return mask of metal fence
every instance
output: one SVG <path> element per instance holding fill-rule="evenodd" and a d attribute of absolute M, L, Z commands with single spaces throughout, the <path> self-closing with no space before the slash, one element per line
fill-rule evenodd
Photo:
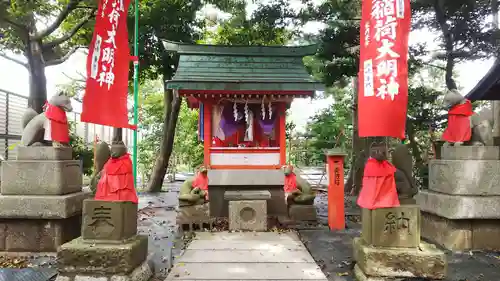
<path fill-rule="evenodd" d="M 16 159 L 16 153 L 15 145 L 20 142 L 22 131 L 21 119 L 28 105 L 28 98 L 24 96 L 14 93 L 0 90 L 0 156 L 6 159 Z M 68 120 L 76 122 L 76 134 L 83 138 L 88 145 L 92 145 L 96 136 L 100 140 L 111 142 L 113 134 L 113 128 L 108 126 L 97 125 L 85 123 L 80 121 L 80 112 L 67 112 Z M 131 151 L 133 142 L 133 131 L 128 129 L 123 129 L 123 140 Z M 73 100 L 72 103 L 80 103 L 77 101 Z"/>

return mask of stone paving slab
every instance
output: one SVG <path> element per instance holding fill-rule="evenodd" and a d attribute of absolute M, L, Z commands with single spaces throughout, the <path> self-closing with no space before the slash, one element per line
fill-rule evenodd
<path fill-rule="evenodd" d="M 198 232 L 187 247 L 182 256 L 176 260 L 175 264 L 165 281 L 178 280 L 295 280 L 318 280 L 327 281 L 326 277 L 300 240 L 297 234 L 293 232 L 280 233 L 274 232 L 240 232 L 232 233 L 228 232 L 204 233 Z"/>
<path fill-rule="evenodd" d="M 201 279 L 218 280 L 256 280 L 254 279 L 265 280 L 327 280 L 320 268 L 314 263 L 295 263 L 291 265 L 286 263 L 207 263 L 203 264 L 195 263 L 177 263 L 172 269 L 166 281 L 175 280 L 197 280 Z"/>
<path fill-rule="evenodd" d="M 253 240 L 247 241 L 213 241 L 197 240 L 193 240 L 189 246 L 189 249 L 194 250 L 265 250 L 272 251 L 295 250 L 305 250 L 305 248 L 301 242 L 289 241 L 278 242 L 276 241 L 257 241 Z"/>
<path fill-rule="evenodd" d="M 230 232 L 220 232 L 216 233 L 208 232 L 198 232 L 192 240 L 203 240 L 226 241 L 248 241 L 244 239 L 250 238 L 253 240 L 265 241 L 270 242 L 283 242 L 287 241 L 292 242 L 301 243 L 300 239 L 295 232 L 278 233 L 272 232 Z"/>
<path fill-rule="evenodd" d="M 260 263 L 270 263 L 274 262 L 285 263 L 315 263 L 309 253 L 305 251 L 289 250 L 274 252 L 266 250 L 211 250 L 207 251 L 191 250 L 186 250 L 182 256 L 177 260 L 182 263 L 229 263 L 233 262 L 238 263 L 247 263 L 251 262 Z"/>

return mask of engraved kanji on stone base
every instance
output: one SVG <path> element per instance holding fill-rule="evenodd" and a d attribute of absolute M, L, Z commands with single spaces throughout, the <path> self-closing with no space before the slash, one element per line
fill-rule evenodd
<path fill-rule="evenodd" d="M 82 238 L 86 240 L 103 240 L 108 242 L 125 240 L 137 234 L 137 215 L 138 205 L 131 202 L 106 201 L 90 200 L 84 200 L 83 211 Z"/>
<path fill-rule="evenodd" d="M 362 239 L 368 244 L 377 247 L 390 247 L 417 248 L 420 243 L 420 210 L 418 205 L 404 205 L 394 208 L 384 208 L 372 210 L 362 209 Z"/>

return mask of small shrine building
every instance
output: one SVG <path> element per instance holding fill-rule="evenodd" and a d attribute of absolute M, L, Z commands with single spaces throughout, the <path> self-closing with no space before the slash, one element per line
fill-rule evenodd
<path fill-rule="evenodd" d="M 210 212 L 217 214 L 225 214 L 227 207 L 217 205 L 223 205 L 223 190 L 244 186 L 253 189 L 268 189 L 272 186 L 283 186 L 283 175 L 280 168 L 287 163 L 285 125 L 286 127 L 286 112 L 294 98 L 302 98 L 313 97 L 316 91 L 325 89 L 322 83 L 314 82 L 304 67 L 303 58 L 316 53 L 317 45 L 293 47 L 197 45 L 163 41 L 166 50 L 177 53 L 180 57 L 178 66 L 174 77 L 166 83 L 167 88 L 175 90 L 177 94 L 186 98 L 190 108 L 199 110 L 199 136 L 204 145 L 204 165 L 209 168 Z M 275 192 L 272 200 L 284 202 Z M 222 188 L 218 196 L 217 187 Z"/>

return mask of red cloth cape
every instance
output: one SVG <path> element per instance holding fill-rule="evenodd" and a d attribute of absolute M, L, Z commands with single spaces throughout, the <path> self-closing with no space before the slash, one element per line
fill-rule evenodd
<path fill-rule="evenodd" d="M 292 192 L 296 190 L 297 188 L 297 184 L 295 172 L 294 174 L 293 172 L 288 175 L 285 175 L 285 181 L 284 188 L 284 192 Z"/>
<path fill-rule="evenodd" d="M 472 104 L 468 99 L 464 104 L 455 105 L 449 110 L 448 115 L 448 126 L 443 134 L 442 139 L 448 142 L 462 142 L 469 141 L 471 137 L 471 133 L 470 116 L 473 115 Z"/>
<path fill-rule="evenodd" d="M 98 183 L 95 200 L 112 201 L 125 201 L 132 202 L 136 204 L 138 203 L 138 198 L 134 186 L 134 182 L 132 166 L 132 162 L 129 154 L 127 154 L 118 158 L 110 158 L 103 167 L 102 175 Z"/>
<path fill-rule="evenodd" d="M 365 165 L 362 186 L 357 202 L 360 207 L 372 210 L 372 209 L 396 207 L 400 206 L 396 187 L 394 173 L 396 172 L 396 168 L 386 160 L 380 162 L 373 158 L 370 158 Z"/>
<path fill-rule="evenodd" d="M 206 194 L 205 199 L 208 200 L 208 186 L 209 182 L 207 173 L 198 173 L 192 184 L 193 189 L 194 188 L 198 188 L 197 187 L 204 191 L 205 191 Z"/>
<path fill-rule="evenodd" d="M 69 128 L 66 113 L 63 109 L 57 106 L 53 105 L 49 103 L 45 103 L 45 115 L 50 122 L 50 126 L 51 140 L 56 141 L 62 143 L 69 143 L 70 140 L 69 135 Z"/>

